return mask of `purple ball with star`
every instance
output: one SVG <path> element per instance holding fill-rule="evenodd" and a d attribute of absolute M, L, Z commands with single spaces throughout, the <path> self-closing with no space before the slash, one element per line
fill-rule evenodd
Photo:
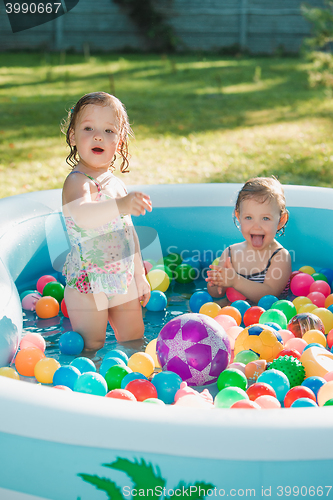
<path fill-rule="evenodd" d="M 227 367 L 230 360 L 230 343 L 224 329 L 213 319 L 209 316 L 197 313 L 188 313 L 177 317 L 168 322 L 162 329 L 157 339 L 156 350 L 162 369 L 177 373 L 188 385 L 199 386 L 215 383 L 221 372 Z"/>

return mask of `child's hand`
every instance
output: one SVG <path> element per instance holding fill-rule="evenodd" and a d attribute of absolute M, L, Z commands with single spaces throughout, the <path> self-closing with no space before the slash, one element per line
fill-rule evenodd
<path fill-rule="evenodd" d="M 211 270 L 207 272 L 207 276 L 206 281 L 213 285 L 218 287 L 219 292 L 223 289 L 221 288 L 229 287 L 233 286 L 236 275 L 235 271 L 232 265 L 230 257 L 228 257 L 224 263 L 223 267 L 217 266 L 209 266 Z"/>
<path fill-rule="evenodd" d="M 152 205 L 149 196 L 141 192 L 132 192 L 121 198 L 117 199 L 118 208 L 120 213 L 122 214 L 138 216 L 141 215 L 145 215 L 147 209 L 150 213 L 152 210 Z"/>
<path fill-rule="evenodd" d="M 145 307 L 148 302 L 150 298 L 151 293 L 151 289 L 149 284 L 145 276 L 141 274 L 136 274 L 135 276 L 135 280 L 138 292 L 140 302 L 141 302 L 143 307 Z"/>

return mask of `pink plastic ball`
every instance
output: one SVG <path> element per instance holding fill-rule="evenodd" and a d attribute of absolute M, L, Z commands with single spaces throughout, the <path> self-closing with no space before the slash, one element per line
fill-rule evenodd
<path fill-rule="evenodd" d="M 153 264 L 152 263 L 147 261 L 143 261 L 144 268 L 145 270 L 145 274 L 146 274 L 153 268 Z"/>
<path fill-rule="evenodd" d="M 242 371 L 245 375 L 245 371 L 246 365 L 244 363 L 236 362 L 232 363 L 228 366 L 228 369 L 236 369 Z"/>
<path fill-rule="evenodd" d="M 287 341 L 288 341 L 293 338 L 295 338 L 295 336 L 291 331 L 283 329 L 282 329 L 278 331 L 279 334 L 282 338 L 284 346 L 285 345 Z"/>
<path fill-rule="evenodd" d="M 306 341 L 300 338 L 293 338 L 295 339 L 290 339 L 285 345 L 285 349 L 295 349 L 301 354 L 306 346 L 308 345 Z"/>
<path fill-rule="evenodd" d="M 269 395 L 262 395 L 255 399 L 255 403 L 259 405 L 261 409 L 274 409 L 281 408 L 281 405 L 277 398 L 274 397 Z"/>
<path fill-rule="evenodd" d="M 234 350 L 235 342 L 236 339 L 240 333 L 243 329 L 242 327 L 238 326 L 232 326 L 234 327 L 230 327 L 226 332 L 230 342 L 230 346 L 231 350 Z"/>
<path fill-rule="evenodd" d="M 231 303 L 238 300 L 246 300 L 246 297 L 242 294 L 233 288 L 232 287 L 228 287 L 226 291 L 226 294 L 227 298 Z"/>
<path fill-rule="evenodd" d="M 321 280 L 318 280 L 313 282 L 310 287 L 310 293 L 313 292 L 319 292 L 323 294 L 326 298 L 331 292 L 331 288 L 329 284 L 325 281 Z"/>
<path fill-rule="evenodd" d="M 232 409 L 261 409 L 261 408 L 256 402 L 249 400 L 239 400 L 241 401 L 237 401 L 229 408 Z"/>
<path fill-rule="evenodd" d="M 226 332 L 231 328 L 237 326 L 238 326 L 236 320 L 232 317 L 228 315 L 222 314 L 218 314 L 218 315 L 214 317 L 214 319 L 219 325 L 223 327 Z"/>
<path fill-rule="evenodd" d="M 327 382 L 329 381 L 333 381 L 333 371 L 329 371 L 331 372 L 326 373 L 323 377 Z"/>
<path fill-rule="evenodd" d="M 326 297 L 321 292 L 317 291 L 312 291 L 314 292 L 310 292 L 307 296 L 311 301 L 313 304 L 320 308 L 325 307 L 325 301 Z"/>
<path fill-rule="evenodd" d="M 37 301 L 43 296 L 40 293 L 36 292 L 26 295 L 22 300 L 22 307 L 24 310 L 35 311 Z"/>
<path fill-rule="evenodd" d="M 24 336 L 20 342 L 20 348 L 21 350 L 25 349 L 29 347 L 36 347 L 40 349 L 41 351 L 45 352 L 46 344 L 45 339 L 40 335 L 36 333 L 29 333 Z"/>
<path fill-rule="evenodd" d="M 292 292 L 295 296 L 307 296 L 310 290 L 310 285 L 314 282 L 314 278 L 310 275 L 306 273 L 301 273 L 301 272 L 294 276 L 290 284 L 290 288 Z"/>
<path fill-rule="evenodd" d="M 45 275 L 41 277 L 40 277 L 37 282 L 37 286 L 36 287 L 38 292 L 43 293 L 43 290 L 46 284 L 52 281 L 57 281 L 56 278 L 50 275 Z"/>

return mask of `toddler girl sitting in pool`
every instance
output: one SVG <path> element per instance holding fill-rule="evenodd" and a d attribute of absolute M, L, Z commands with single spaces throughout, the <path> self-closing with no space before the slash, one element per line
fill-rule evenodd
<path fill-rule="evenodd" d="M 251 301 L 257 303 L 262 296 L 269 295 L 279 296 L 283 292 L 287 292 L 291 271 L 291 258 L 289 252 L 274 239 L 279 230 L 283 232 L 289 216 L 286 206 L 285 198 L 282 186 L 278 180 L 273 178 L 252 178 L 244 184 L 238 195 L 234 212 L 235 222 L 244 237 L 245 241 L 230 246 L 223 252 L 217 266 L 210 266 L 207 279 L 208 283 L 207 289 L 210 295 L 216 298 L 222 298 L 225 294 L 227 287 L 232 287 Z"/>
<path fill-rule="evenodd" d="M 146 306 L 150 296 L 150 287 L 145 277 L 144 268 L 141 260 L 139 242 L 131 220 L 131 215 L 143 215 L 152 209 L 149 196 L 139 192 L 132 192 L 128 194 L 122 181 L 112 174 L 116 154 L 120 155 L 122 162 L 120 168 L 121 172 L 126 172 L 129 164 L 128 143 L 128 136 L 131 131 L 126 110 L 118 98 L 103 92 L 98 92 L 84 95 L 69 112 L 64 129 L 70 152 L 66 160 L 73 169 L 65 180 L 62 195 L 63 213 L 71 246 L 71 250 L 66 259 L 63 272 L 66 278 L 65 301 L 73 330 L 81 334 L 85 343 L 85 349 L 95 351 L 104 346 L 107 324 L 109 320 L 118 341 L 123 342 L 143 337 L 144 329 L 140 301 Z"/>

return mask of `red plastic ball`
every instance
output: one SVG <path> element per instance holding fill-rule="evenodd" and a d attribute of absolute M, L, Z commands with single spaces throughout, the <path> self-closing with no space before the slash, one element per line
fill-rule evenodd
<path fill-rule="evenodd" d="M 258 404 L 253 401 L 249 400 L 239 400 L 241 401 L 237 401 L 229 408 L 232 409 L 261 409 L 261 408 Z"/>
<path fill-rule="evenodd" d="M 288 391 L 284 399 L 284 404 L 285 408 L 289 408 L 295 400 L 299 399 L 300 398 L 308 398 L 316 402 L 316 397 L 312 390 L 305 386 L 295 386 Z"/>
<path fill-rule="evenodd" d="M 158 397 L 156 388 L 150 381 L 142 379 L 136 379 L 129 382 L 126 386 L 126 390 L 130 391 L 135 397 L 139 401 L 143 401 L 149 398 L 156 398 Z"/>
<path fill-rule="evenodd" d="M 310 290 L 310 285 L 314 282 L 314 278 L 310 275 L 309 274 L 300 272 L 295 276 L 293 278 L 290 284 L 290 288 L 292 292 L 295 296 L 307 296 Z"/>
<path fill-rule="evenodd" d="M 132 401 L 136 401 L 136 399 L 135 395 L 128 390 L 124 389 L 121 389 L 117 388 L 119 389 L 114 389 L 108 392 L 105 397 L 117 399 L 127 400 Z"/>
<path fill-rule="evenodd" d="M 226 290 L 226 294 L 227 298 L 231 303 L 238 300 L 246 300 L 246 297 L 242 294 L 233 288 L 232 287 L 228 287 Z"/>
<path fill-rule="evenodd" d="M 331 288 L 329 284 L 325 281 L 321 280 L 318 280 L 311 284 L 310 289 L 310 293 L 313 292 L 319 292 L 323 294 L 326 298 L 331 292 Z"/>
<path fill-rule="evenodd" d="M 243 318 L 243 322 L 245 326 L 245 327 L 258 323 L 259 321 L 260 316 L 265 312 L 265 309 L 261 307 L 257 306 L 253 306 L 251 307 L 245 311 Z"/>
<path fill-rule="evenodd" d="M 326 307 L 325 306 L 325 300 L 326 298 L 324 294 L 318 291 L 312 291 L 314 292 L 310 292 L 307 296 L 307 298 L 309 298 L 313 304 L 320 308 Z"/>
<path fill-rule="evenodd" d="M 253 384 L 246 390 L 246 392 L 250 400 L 253 401 L 259 397 L 262 396 L 271 396 L 276 397 L 276 395 L 275 391 L 272 386 L 266 383 L 262 382 L 258 382 Z"/>
<path fill-rule="evenodd" d="M 276 359 L 281 356 L 292 356 L 300 360 L 301 356 L 301 354 L 295 349 L 291 349 L 285 348 L 287 349 L 283 349 L 280 353 L 278 353 L 275 358 Z"/>
<path fill-rule="evenodd" d="M 56 278 L 51 275 L 44 275 L 38 279 L 36 287 L 39 293 L 43 294 L 43 290 L 46 284 L 53 281 L 57 281 Z"/>
<path fill-rule="evenodd" d="M 69 317 L 66 304 L 64 298 L 61 302 L 61 311 L 63 315 L 67 318 L 69 318 Z"/>
<path fill-rule="evenodd" d="M 329 349 L 331 349 L 333 345 L 333 329 L 332 329 L 328 332 L 327 336 L 326 341 L 327 339 L 327 345 Z"/>

